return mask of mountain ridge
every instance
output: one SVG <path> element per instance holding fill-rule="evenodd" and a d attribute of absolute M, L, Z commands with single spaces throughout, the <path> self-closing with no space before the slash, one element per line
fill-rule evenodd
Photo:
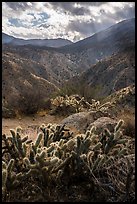
<path fill-rule="evenodd" d="M 60 47 L 66 45 L 71 44 L 73 43 L 69 40 L 61 38 L 53 39 L 27 39 L 27 40 L 20 38 L 16 38 L 7 34 L 3 33 L 2 34 L 2 44 L 5 44 L 10 43 L 12 45 L 32 45 L 39 46 Z"/>

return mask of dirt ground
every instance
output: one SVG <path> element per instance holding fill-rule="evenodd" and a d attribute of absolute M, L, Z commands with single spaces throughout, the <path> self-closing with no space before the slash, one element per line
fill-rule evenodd
<path fill-rule="evenodd" d="M 39 126 L 44 123 L 44 124 L 53 123 L 53 124 L 56 123 L 58 124 L 59 123 L 65 118 L 63 117 L 51 115 L 44 113 L 40 113 L 34 116 L 35 117 L 24 116 L 12 119 L 10 118 L 4 119 L 6 118 L 2 118 L 2 134 L 10 135 L 10 129 L 17 129 L 15 128 L 19 126 L 24 130 L 26 130 L 26 135 L 27 133 L 30 137 L 30 139 L 35 139 L 35 138 L 37 134 L 36 130 L 37 126 Z"/>

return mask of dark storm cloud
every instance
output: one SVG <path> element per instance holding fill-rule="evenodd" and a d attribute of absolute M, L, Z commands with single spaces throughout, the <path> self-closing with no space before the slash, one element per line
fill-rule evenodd
<path fill-rule="evenodd" d="M 50 2 L 48 3 L 51 4 L 54 9 L 60 9 L 60 8 L 64 10 L 64 12 L 68 12 L 73 15 L 83 15 L 90 14 L 90 10 L 89 9 L 84 7 L 84 6 L 88 7 L 89 6 L 98 6 L 106 2 Z M 80 3 L 78 4 L 82 6 L 80 7 L 74 7 L 74 5 L 76 3 Z M 46 3 L 45 6 L 47 5 Z"/>
<path fill-rule="evenodd" d="M 71 14 L 77 15 L 81 15 L 90 14 L 90 13 L 89 9 L 82 7 L 80 8 L 74 8 L 71 12 Z"/>
<path fill-rule="evenodd" d="M 85 36 L 89 36 L 93 34 L 94 33 L 99 32 L 99 31 L 107 28 L 114 24 L 118 21 L 130 18 L 134 18 L 135 16 L 135 7 L 128 7 L 128 5 L 125 5 L 124 9 L 119 9 L 119 8 L 115 10 L 115 14 L 111 13 L 111 10 L 110 12 L 106 12 L 104 9 L 100 9 L 100 16 L 96 17 L 95 21 L 92 20 L 92 17 L 94 17 L 91 12 L 91 20 L 87 22 L 75 20 L 71 21 L 70 22 L 67 27 L 67 31 L 75 31 L 79 32 L 80 35 Z M 95 1 L 94 3 L 96 3 Z"/>
<path fill-rule="evenodd" d="M 89 9 L 86 8 L 82 6 L 79 8 L 75 8 L 74 5 L 75 2 L 46 2 L 45 5 L 45 7 L 47 7 L 47 3 L 52 5 L 53 8 L 56 9 L 60 8 L 64 10 L 64 12 L 68 11 L 69 12 L 73 15 L 83 15 L 88 14 L 90 13 Z M 28 2 L 5 2 L 8 6 L 9 7 L 16 11 L 22 11 L 20 10 L 24 11 L 29 8 L 30 8 L 30 4 L 29 6 Z M 31 4 L 34 4 L 34 2 L 31 2 Z M 81 1 L 80 4 L 82 3 Z M 83 5 L 85 5 L 84 3 Z"/>
<path fill-rule="evenodd" d="M 103 4 L 104 4 L 109 2 L 78 2 L 82 5 L 88 6 L 86 5 L 91 6 L 99 6 Z"/>
<path fill-rule="evenodd" d="M 50 2 L 50 5 L 51 3 L 53 9 L 61 9 L 65 11 L 63 12 L 68 12 L 73 15 L 85 15 L 85 14 L 90 12 L 89 9 L 83 7 L 77 8 L 74 7 L 74 2 Z"/>
<path fill-rule="evenodd" d="M 47 2 L 50 4 L 55 8 L 60 7 L 62 8 L 70 11 L 72 7 L 73 8 L 74 8 L 74 4 L 77 3 L 81 5 L 81 6 L 85 5 L 83 6 L 99 6 L 108 2 Z"/>
<path fill-rule="evenodd" d="M 28 5 L 28 2 L 5 2 L 8 6 L 9 7 L 14 10 L 16 11 L 20 10 L 24 11 L 30 7 L 30 5 Z"/>

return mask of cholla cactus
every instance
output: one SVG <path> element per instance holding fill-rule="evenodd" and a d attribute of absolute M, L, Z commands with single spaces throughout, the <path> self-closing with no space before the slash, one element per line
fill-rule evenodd
<path fill-rule="evenodd" d="M 15 174 L 13 170 L 14 169 L 15 161 L 14 159 L 10 159 L 10 160 L 7 165 L 3 160 L 2 165 L 2 193 L 4 197 L 6 192 L 6 191 L 15 187 L 19 184 L 19 181 L 21 177 L 21 173 L 19 174 Z"/>
<path fill-rule="evenodd" d="M 93 143 L 93 139 L 92 142 L 92 148 L 90 152 L 87 157 L 88 165 L 89 165 L 91 170 L 94 171 L 103 167 L 103 165 L 109 165 L 113 163 L 114 162 L 112 162 L 114 158 L 118 158 L 126 154 L 127 154 L 127 149 L 126 144 L 128 144 L 128 140 L 127 139 L 123 139 L 121 138 L 123 134 L 122 135 L 121 126 L 123 125 L 124 121 L 122 120 L 120 120 L 117 124 L 114 129 L 114 132 L 110 132 L 106 127 L 101 137 L 99 139 L 98 135 L 95 134 L 95 132 L 91 133 L 91 130 L 86 133 L 88 135 L 90 135 L 91 134 L 91 140 L 92 138 L 92 137 L 96 137 L 96 143 Z M 94 129 L 94 128 L 95 127 L 91 128 Z"/>
<path fill-rule="evenodd" d="M 88 109 L 90 108 L 90 104 L 84 100 L 84 97 L 81 98 L 77 96 L 78 97 L 74 96 L 76 95 L 68 96 L 67 95 L 63 97 L 59 96 L 54 99 L 51 99 L 51 103 L 53 107 L 53 111 L 51 111 L 55 114 L 56 113 L 66 114 L 75 113 L 82 111 L 86 110 L 84 109 Z"/>
<path fill-rule="evenodd" d="M 114 105 L 113 104 L 109 102 L 103 103 L 105 104 L 100 104 L 100 101 L 97 101 L 93 99 L 91 100 L 91 104 L 86 101 L 85 101 L 84 97 L 81 98 L 78 96 L 73 95 L 69 96 L 65 95 L 67 96 L 59 96 L 54 99 L 51 99 L 51 103 L 53 107 L 52 113 L 55 114 L 66 114 L 66 115 L 71 113 L 75 113 L 88 110 L 94 111 L 98 111 L 107 112 L 108 108 Z"/>
<path fill-rule="evenodd" d="M 5 146 L 3 150 L 8 152 L 9 156 L 9 162 L 3 161 L 2 166 L 2 184 L 3 194 L 5 195 L 7 190 L 16 186 L 25 179 L 30 178 L 36 178 L 44 187 L 49 188 L 52 181 L 57 182 L 57 185 L 63 181 L 64 175 L 66 176 L 69 182 L 71 176 L 75 176 L 77 177 L 83 174 L 92 173 L 96 175 L 104 168 L 107 168 L 113 164 L 115 160 L 125 156 L 127 153 L 127 139 L 122 138 L 121 127 L 124 121 L 119 121 L 115 128 L 113 132 L 111 132 L 107 129 L 105 129 L 102 135 L 97 135 L 96 127 L 93 127 L 84 134 L 80 134 L 74 135 L 64 126 L 60 126 L 56 124 L 43 124 L 40 126 L 38 135 L 35 141 L 27 143 L 29 138 L 26 136 L 21 137 L 21 133 L 15 130 L 11 130 L 12 137 L 8 137 L 4 136 L 3 139 Z"/>
<path fill-rule="evenodd" d="M 46 125 L 40 126 L 40 128 L 42 131 L 44 135 L 44 146 L 48 147 L 52 142 L 60 141 L 62 139 L 66 139 L 68 140 L 72 135 L 72 133 L 68 130 L 70 129 L 66 129 L 65 126 L 65 125 L 60 126 L 62 125 L 52 124 L 53 125 L 50 124 Z"/>

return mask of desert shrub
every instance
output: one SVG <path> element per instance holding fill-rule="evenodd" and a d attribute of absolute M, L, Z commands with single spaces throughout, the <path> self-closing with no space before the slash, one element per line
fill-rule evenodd
<path fill-rule="evenodd" d="M 18 111 L 22 114 L 26 114 L 26 115 L 38 113 L 36 112 L 41 109 L 45 104 L 44 99 L 44 97 L 39 91 L 35 90 L 35 92 L 31 90 L 27 90 L 27 91 L 22 92 L 20 98 L 18 99 L 18 103 L 17 107 Z"/>

